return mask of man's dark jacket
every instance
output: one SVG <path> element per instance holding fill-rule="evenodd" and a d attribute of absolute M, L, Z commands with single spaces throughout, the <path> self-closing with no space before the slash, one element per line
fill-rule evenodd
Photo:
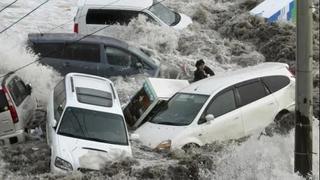
<path fill-rule="evenodd" d="M 207 77 L 205 74 L 205 73 L 210 75 L 211 76 L 215 75 L 215 74 L 209 67 L 205 66 L 204 68 L 204 72 L 199 70 L 198 68 L 195 72 L 194 70 L 194 82 L 205 78 Z"/>

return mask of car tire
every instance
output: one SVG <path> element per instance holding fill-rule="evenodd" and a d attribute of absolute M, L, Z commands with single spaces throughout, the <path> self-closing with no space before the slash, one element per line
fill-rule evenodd
<path fill-rule="evenodd" d="M 195 151 L 201 147 L 197 144 L 195 143 L 189 143 L 185 145 L 182 147 L 182 150 L 186 152 L 186 153 L 190 153 L 194 151 Z"/>
<path fill-rule="evenodd" d="M 288 134 L 290 131 L 291 130 L 295 127 L 295 122 L 294 113 L 291 113 L 287 111 L 288 112 L 280 113 L 278 114 L 275 119 L 275 123 L 276 123 L 278 128 L 280 128 L 284 134 Z"/>
<path fill-rule="evenodd" d="M 276 116 L 273 123 L 272 123 L 268 126 L 265 128 L 265 132 L 262 134 L 269 136 L 273 136 L 273 134 L 276 134 L 285 135 L 289 134 L 292 129 L 294 128 L 295 124 L 294 113 L 284 110 L 284 111 L 279 112 Z"/>

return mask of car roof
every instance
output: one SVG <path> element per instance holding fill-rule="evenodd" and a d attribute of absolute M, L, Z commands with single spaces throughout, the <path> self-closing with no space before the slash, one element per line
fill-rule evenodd
<path fill-rule="evenodd" d="M 95 6 L 114 7 L 128 7 L 140 9 L 144 9 L 149 7 L 153 4 L 153 0 L 79 0 L 78 5 L 79 6 Z"/>
<path fill-rule="evenodd" d="M 69 106 L 87 109 L 95 110 L 97 111 L 108 112 L 121 115 L 123 114 L 121 108 L 120 102 L 115 90 L 111 81 L 105 78 L 97 76 L 87 74 L 77 73 L 70 73 L 65 76 L 66 90 L 67 106 Z M 82 102 L 79 99 L 78 88 L 81 89 L 88 90 L 94 92 L 102 92 L 105 94 L 110 94 L 110 100 L 113 104 L 110 106 L 104 106 Z M 94 96 L 99 98 L 98 94 L 90 94 L 92 95 L 96 95 L 98 96 Z"/>
<path fill-rule="evenodd" d="M 5 74 L 0 74 L 0 89 L 1 87 L 1 86 L 5 84 L 8 79 L 9 78 L 14 74 L 16 73 L 13 72 L 9 72 Z"/>
<path fill-rule="evenodd" d="M 125 42 L 111 37 L 95 35 L 91 35 L 87 37 L 83 38 L 83 37 L 87 35 L 83 35 L 75 33 L 32 33 L 28 35 L 28 40 L 34 43 L 43 43 L 47 42 L 51 43 L 72 42 L 80 42 L 98 44 L 103 44 L 111 46 L 121 47 L 122 48 L 127 49 L 129 45 Z M 78 40 L 81 39 L 80 41 Z"/>
<path fill-rule="evenodd" d="M 231 71 L 215 75 L 199 81 L 193 83 L 179 92 L 186 93 L 198 94 L 207 95 L 212 95 L 215 91 L 223 89 L 235 84 L 248 80 L 265 76 L 280 75 L 288 75 L 289 71 L 285 69 L 289 66 L 284 63 L 263 63 L 258 65 L 249 67 L 243 68 L 239 70 Z"/>
<path fill-rule="evenodd" d="M 5 74 L 0 74 L 0 85 L 2 81 L 3 81 Z M 1 87 L 2 86 L 0 86 L 0 87 Z"/>

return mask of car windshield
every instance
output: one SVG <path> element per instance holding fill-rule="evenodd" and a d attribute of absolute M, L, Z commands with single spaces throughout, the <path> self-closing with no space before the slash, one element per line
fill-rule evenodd
<path fill-rule="evenodd" d="M 72 137 L 89 140 L 114 144 L 124 145 L 128 145 L 127 134 L 123 118 L 119 115 L 115 114 L 84 109 L 72 107 L 68 107 L 65 112 L 61 121 L 59 129 L 58 134 L 66 136 Z"/>
<path fill-rule="evenodd" d="M 149 9 L 151 12 L 159 18 L 165 23 L 170 26 L 177 24 L 177 20 L 178 22 L 179 20 L 180 15 L 172 11 L 168 8 L 156 0 L 154 0 L 153 3 L 153 4 Z"/>
<path fill-rule="evenodd" d="M 162 103 L 160 107 L 154 110 L 157 112 L 152 112 L 153 116 L 148 118 L 150 118 L 150 123 L 160 124 L 171 125 L 180 126 L 189 125 L 194 119 L 203 105 L 205 103 L 209 96 L 204 95 L 190 94 L 178 93 L 171 99 L 166 103 Z"/>

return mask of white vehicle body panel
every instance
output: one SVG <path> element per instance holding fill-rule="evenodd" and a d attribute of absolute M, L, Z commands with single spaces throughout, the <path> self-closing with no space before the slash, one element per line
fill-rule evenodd
<path fill-rule="evenodd" d="M 94 32 L 109 25 L 93 24 L 86 24 L 86 17 L 89 9 L 108 10 L 126 10 L 146 13 L 154 19 L 159 25 L 169 27 L 169 26 L 158 17 L 149 10 L 149 7 L 153 5 L 153 0 L 127 0 L 113 1 L 109 0 L 107 1 L 87 0 L 89 1 L 80 0 L 78 3 L 78 9 L 75 18 L 75 23 L 78 24 L 78 33 L 83 34 L 89 34 Z M 188 16 L 179 12 L 180 17 L 180 21 L 176 24 L 170 27 L 179 30 L 185 28 L 192 23 L 192 19 Z"/>
<path fill-rule="evenodd" d="M 72 165 L 73 170 L 85 169 L 94 170 L 98 170 L 104 166 L 107 161 L 120 160 L 125 157 L 132 157 L 130 142 L 126 145 L 115 144 L 104 142 L 90 140 L 67 136 L 62 135 L 57 133 L 62 120 L 56 121 L 54 116 L 54 91 L 52 91 L 48 101 L 47 112 L 47 122 L 46 126 L 47 130 L 47 142 L 51 149 L 51 164 L 50 162 L 51 171 L 56 172 L 66 172 L 66 171 L 55 166 L 55 159 L 58 157 L 68 162 Z M 113 88 L 113 83 L 107 79 L 101 77 L 77 73 L 68 73 L 63 83 L 65 83 L 66 103 L 64 111 L 68 107 L 76 107 L 84 109 L 102 112 L 107 112 L 123 116 L 118 96 L 116 92 Z M 78 87 L 84 87 L 109 92 L 113 95 L 113 103 L 112 107 L 97 106 L 78 102 L 76 92 L 70 89 Z M 129 140 L 127 129 L 125 125 L 127 140 Z M 64 112 L 60 114 L 63 119 Z"/>
<path fill-rule="evenodd" d="M 272 122 L 278 113 L 283 110 L 290 111 L 294 111 L 295 96 L 294 98 L 295 84 L 295 80 L 293 76 L 288 70 L 288 65 L 281 63 L 264 63 L 259 65 L 242 69 L 236 71 L 228 72 L 198 81 L 179 91 L 179 93 L 206 95 L 210 96 L 199 111 L 191 124 L 184 126 L 165 125 L 148 122 L 144 124 L 135 131 L 139 136 L 142 143 L 151 148 L 155 148 L 164 141 L 171 140 L 171 149 L 180 148 L 187 144 L 192 143 L 203 145 L 207 143 L 211 143 L 216 140 L 236 139 L 250 134 L 254 131 L 265 127 Z M 233 92 L 235 92 L 235 99 L 237 100 L 237 89 L 235 85 L 243 82 L 262 77 L 268 77 L 270 76 L 283 76 L 289 78 L 289 83 L 283 88 L 250 103 L 239 107 L 216 118 L 212 121 L 198 124 L 199 119 L 211 101 L 221 92 L 225 89 L 233 88 Z"/>
<path fill-rule="evenodd" d="M 12 106 L 15 110 L 18 118 L 18 122 L 14 123 L 9 110 L 9 106 L 6 107 L 6 110 L 0 113 L 0 145 L 3 144 L 8 144 L 12 143 L 8 140 L 11 138 L 16 138 L 16 142 L 21 142 L 25 140 L 24 131 L 28 122 L 32 119 L 35 108 L 36 110 L 37 104 L 35 98 L 30 95 L 30 94 L 25 95 L 27 94 L 22 95 L 19 89 L 19 93 L 16 92 L 18 96 L 24 97 L 20 104 L 16 104 L 14 100 L 13 99 L 12 91 L 8 88 L 8 83 L 11 82 L 15 81 L 14 84 L 18 84 L 17 82 L 18 82 L 22 81 L 23 84 L 26 85 L 17 75 L 11 74 L 6 79 L 5 85 L 4 83 L 2 88 L 1 86 L 2 82 L 5 79 L 0 79 L 0 87 L 1 93 L 5 94 L 4 92 L 4 88 L 5 88 L 7 92 L 5 96 L 7 100 Z M 26 93 L 26 87 L 24 87 L 25 92 L 23 93 Z M 9 101 L 8 100 L 9 97 Z"/>

